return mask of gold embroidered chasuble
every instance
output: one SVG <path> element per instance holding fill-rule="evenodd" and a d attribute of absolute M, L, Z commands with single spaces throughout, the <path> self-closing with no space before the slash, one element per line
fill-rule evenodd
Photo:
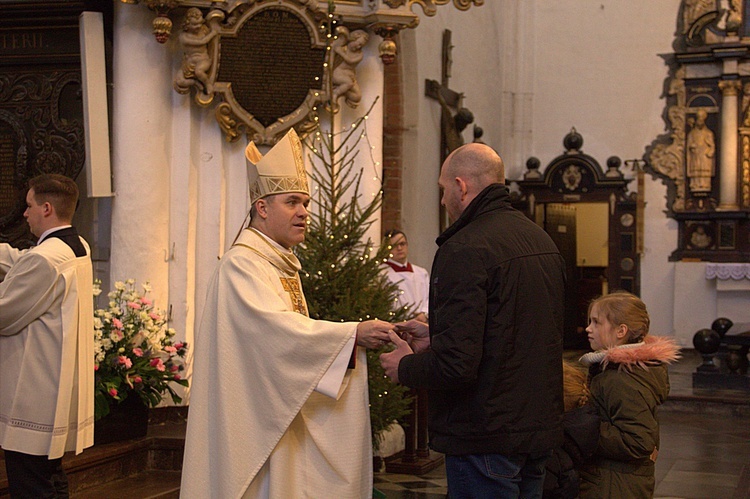
<path fill-rule="evenodd" d="M 365 352 L 360 350 L 356 368 L 347 372 L 336 399 L 314 391 L 334 360 L 354 334 L 357 323 L 337 323 L 310 319 L 298 275 L 301 266 L 295 256 L 276 247 L 260 234 L 250 229 L 243 231 L 237 242 L 222 258 L 210 282 L 200 327 L 196 334 L 193 373 L 181 494 L 186 498 L 287 497 L 368 497 L 372 489 L 372 463 Z"/>

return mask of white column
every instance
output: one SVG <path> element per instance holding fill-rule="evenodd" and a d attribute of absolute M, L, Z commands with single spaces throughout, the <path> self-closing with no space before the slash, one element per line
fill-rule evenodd
<path fill-rule="evenodd" d="M 738 119 L 738 92 L 741 87 L 740 80 L 726 80 L 718 83 L 722 93 L 721 134 L 720 177 L 720 201 L 718 209 L 729 211 L 738 209 L 737 198 L 737 153 Z"/>
<path fill-rule="evenodd" d="M 115 281 L 133 277 L 139 283 L 150 281 L 153 287 L 152 295 L 158 308 L 168 309 L 168 258 L 171 251 L 169 236 L 169 182 L 171 150 L 171 129 L 172 55 L 167 47 L 158 43 L 150 32 L 153 12 L 140 6 L 128 5 L 117 2 L 115 8 L 113 71 L 114 89 L 113 100 L 113 185 L 115 193 L 112 216 L 111 278 Z"/>
<path fill-rule="evenodd" d="M 344 127 L 348 127 L 360 117 L 364 116 L 377 97 L 377 102 L 363 122 L 368 135 L 359 142 L 359 153 L 355 161 L 355 166 L 351 173 L 357 172 L 361 168 L 363 172 L 362 182 L 360 186 L 360 204 L 365 205 L 372 201 L 382 187 L 383 101 L 384 70 L 382 61 L 379 57 L 378 46 L 381 38 L 372 35 L 363 50 L 365 56 L 356 69 L 357 77 L 362 93 L 362 98 L 357 108 L 352 109 L 345 105 L 342 98 L 339 102 L 341 110 L 337 125 Z M 380 243 L 381 222 L 379 214 L 377 218 L 367 231 L 365 238 L 370 238 L 376 246 Z"/>

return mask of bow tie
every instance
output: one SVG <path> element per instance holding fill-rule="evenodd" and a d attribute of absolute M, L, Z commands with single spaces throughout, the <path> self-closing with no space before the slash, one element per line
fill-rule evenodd
<path fill-rule="evenodd" d="M 396 272 L 413 272 L 413 268 L 409 262 L 404 266 L 388 261 L 385 262 Z"/>

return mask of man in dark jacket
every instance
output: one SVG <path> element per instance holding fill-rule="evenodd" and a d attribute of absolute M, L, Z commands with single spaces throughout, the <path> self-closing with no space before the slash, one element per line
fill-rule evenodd
<path fill-rule="evenodd" d="M 445 454 L 450 499 L 469 497 L 541 497 L 545 463 L 552 450 L 563 442 L 562 335 L 564 300 L 564 262 L 555 244 L 543 230 L 510 205 L 509 193 L 504 184 L 504 163 L 494 150 L 481 143 L 466 144 L 449 155 L 442 167 L 439 183 L 443 193 L 441 201 L 453 223 L 437 240 L 439 247 L 431 269 L 429 325 L 413 320 L 399 325 L 399 331 L 406 340 L 391 332 L 395 350 L 380 357 L 387 375 L 408 387 L 429 389 L 429 431 L 431 448 Z"/>

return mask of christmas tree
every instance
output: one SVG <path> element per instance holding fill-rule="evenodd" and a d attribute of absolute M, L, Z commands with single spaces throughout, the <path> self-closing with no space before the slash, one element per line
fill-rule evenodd
<path fill-rule="evenodd" d="M 386 244 L 376 245 L 365 235 L 378 214 L 382 201 L 382 190 L 369 201 L 362 201 L 360 187 L 364 170 L 353 171 L 360 143 L 366 136 L 365 115 L 354 122 L 348 129 L 335 133 L 319 129 L 310 134 L 305 141 L 313 163 L 311 178 L 315 186 L 305 242 L 300 247 L 298 255 L 303 267 L 302 278 L 311 318 L 338 321 L 358 321 L 377 319 L 393 322 L 404 319 L 404 310 L 394 310 L 399 289 L 386 278 L 381 266 L 388 257 L 390 247 Z M 383 350 L 367 351 L 373 446 L 377 449 L 381 432 L 408 412 L 409 399 L 405 397 L 408 388 L 393 383 L 385 376 L 378 359 Z"/>
<path fill-rule="evenodd" d="M 380 265 L 388 258 L 390 247 L 386 244 L 375 245 L 366 233 L 378 215 L 382 202 L 382 188 L 369 200 L 364 200 L 360 189 L 365 172 L 363 168 L 356 169 L 355 162 L 360 150 L 372 151 L 367 135 L 366 120 L 377 99 L 364 114 L 349 126 L 333 132 L 334 114 L 337 109 L 336 103 L 328 102 L 323 112 L 329 131 L 317 120 L 318 125 L 304 139 L 312 167 L 311 177 L 313 181 L 312 205 L 305 242 L 299 248 L 298 255 L 303 267 L 302 278 L 311 318 L 335 321 L 358 321 L 377 319 L 393 322 L 405 319 L 405 310 L 394 310 L 399 289 L 386 278 Z M 406 397 L 407 388 L 393 383 L 385 376 L 378 357 L 384 350 L 367 351 L 371 421 L 374 449 L 378 449 L 381 433 L 397 420 L 408 413 L 410 398 Z M 330 9 L 326 29 L 331 33 L 336 33 L 336 22 Z M 326 78 L 329 96 L 333 95 L 330 78 Z M 333 64 L 326 64 L 326 70 L 331 72 Z M 332 44 L 337 37 L 333 36 L 328 38 Z"/>

